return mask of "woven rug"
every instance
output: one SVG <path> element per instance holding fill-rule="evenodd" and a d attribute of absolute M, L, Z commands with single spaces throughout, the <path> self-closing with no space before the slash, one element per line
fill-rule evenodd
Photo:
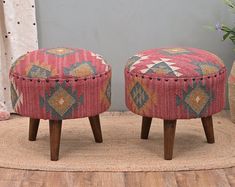
<path fill-rule="evenodd" d="M 207 144 L 202 125 L 200 119 L 186 120 L 178 120 L 176 132 L 173 161 L 165 161 L 163 158 L 163 129 L 162 120 L 158 119 L 153 120 L 149 138 L 148 140 L 143 140 L 139 139 L 141 126 L 141 117 L 130 113 L 112 113 L 101 115 L 101 121 L 104 143 L 98 144 L 94 143 L 93 135 L 87 118 L 72 120 L 65 120 L 63 123 L 59 161 L 55 162 L 50 161 L 49 146 L 49 138 L 48 121 L 41 121 L 39 129 L 37 141 L 33 142 L 28 141 L 28 118 L 16 116 L 12 116 L 10 120 L 0 122 L 0 167 L 14 168 L 36 170 L 61 171 L 168 171 L 191 170 L 222 168 L 235 166 L 235 125 L 230 121 L 226 111 L 214 116 L 215 144 Z"/>

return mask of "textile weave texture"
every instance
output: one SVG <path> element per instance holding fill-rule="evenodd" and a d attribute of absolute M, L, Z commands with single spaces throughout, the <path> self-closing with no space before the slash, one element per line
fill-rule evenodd
<path fill-rule="evenodd" d="M 15 111 L 24 116 L 41 119 L 51 119 L 56 120 L 61 119 L 69 119 L 93 116 L 105 111 L 109 108 L 111 100 L 111 68 L 105 61 L 103 57 L 90 51 L 82 49 L 66 48 L 55 48 L 53 49 L 42 49 L 30 52 L 19 58 L 12 66 L 10 71 L 11 93 L 12 104 Z"/>
<path fill-rule="evenodd" d="M 177 119 L 185 119 L 209 116 L 222 110 L 225 104 L 226 69 L 221 59 L 209 52 L 200 49 L 190 48 L 175 47 L 173 48 L 161 48 L 144 51 L 137 54 L 130 58 L 125 68 L 125 86 L 126 104 L 129 109 L 133 112 L 140 115 L 150 117 L 155 117 L 172 120 Z"/>

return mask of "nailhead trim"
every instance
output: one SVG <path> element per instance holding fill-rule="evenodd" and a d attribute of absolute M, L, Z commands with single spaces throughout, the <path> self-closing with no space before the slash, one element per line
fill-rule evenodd
<path fill-rule="evenodd" d="M 46 81 L 44 82 L 48 83 L 52 81 L 58 82 L 62 81 L 66 81 L 67 83 L 73 81 L 78 82 L 80 80 L 87 81 L 89 79 L 93 80 L 104 77 L 107 77 L 110 72 L 111 75 L 111 70 L 110 68 L 109 72 L 104 72 L 106 73 L 101 74 L 91 77 L 81 78 L 77 77 L 69 79 L 55 79 L 57 80 L 48 78 L 46 79 L 40 79 L 28 77 L 22 77 L 18 75 L 13 74 L 13 73 L 9 75 L 17 79 L 21 79 L 23 81 L 27 80 L 31 82 L 35 81 L 34 80 L 38 82 L 38 83 Z"/>
<path fill-rule="evenodd" d="M 210 75 L 206 77 L 207 76 L 202 77 L 198 77 L 186 78 L 181 77 L 183 78 L 178 78 L 178 79 L 170 77 L 166 79 L 158 77 L 154 77 L 154 78 L 149 76 L 133 73 L 129 71 L 125 70 L 127 71 L 125 72 L 131 76 L 136 77 L 142 77 L 144 79 L 148 78 L 150 80 L 157 79 L 159 81 L 163 80 L 167 81 L 175 79 L 174 80 L 176 83 L 177 81 L 183 79 L 186 83 L 189 80 L 195 81 L 197 80 L 201 80 L 210 79 L 212 77 L 217 78 L 219 74 L 220 75 L 221 75 L 225 73 L 226 71 L 225 67 L 223 70 L 221 70 L 214 75 Z"/>

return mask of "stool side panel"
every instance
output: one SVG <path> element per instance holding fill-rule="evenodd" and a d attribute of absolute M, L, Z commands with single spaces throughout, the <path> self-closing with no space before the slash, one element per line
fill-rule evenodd
<path fill-rule="evenodd" d="M 13 107 L 17 113 L 23 116 L 27 116 L 32 118 L 41 119 L 60 120 L 78 118 L 94 116 L 105 111 L 110 107 L 111 101 L 111 69 L 106 74 L 92 78 L 86 79 L 73 79 L 63 80 L 58 79 L 54 80 L 46 79 L 33 79 L 21 77 L 10 75 L 12 101 Z"/>
<path fill-rule="evenodd" d="M 204 76 L 205 77 L 200 77 L 184 80 L 186 79 L 164 79 L 152 78 L 144 75 L 142 76 L 137 75 L 128 71 L 128 69 L 125 69 L 125 100 L 127 108 L 131 111 L 142 116 L 151 117 L 156 117 L 164 119 L 172 120 L 177 119 L 186 119 L 210 116 L 211 115 L 221 111 L 225 107 L 226 89 L 225 87 L 226 83 L 226 69 L 223 69 L 222 72 L 218 72 L 215 76 L 209 78 Z"/>

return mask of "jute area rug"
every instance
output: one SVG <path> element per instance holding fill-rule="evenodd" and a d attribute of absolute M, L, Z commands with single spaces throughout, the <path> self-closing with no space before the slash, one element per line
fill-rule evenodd
<path fill-rule="evenodd" d="M 174 159 L 166 162 L 163 158 L 163 127 L 162 120 L 158 119 L 153 120 L 149 138 L 148 140 L 140 140 L 141 117 L 130 113 L 112 113 L 101 115 L 101 122 L 104 142 L 101 145 L 94 142 L 93 135 L 87 118 L 72 120 L 64 120 L 63 125 L 60 150 L 60 157 L 59 161 L 55 162 L 50 161 L 49 146 L 49 138 L 48 121 L 41 121 L 39 129 L 37 141 L 33 142 L 28 141 L 28 118 L 13 116 L 10 120 L 0 122 L 0 167 L 14 168 L 36 170 L 61 171 L 169 171 L 190 170 L 211 169 L 235 166 L 235 125 L 230 121 L 226 111 L 214 116 L 215 144 L 207 144 L 202 125 L 200 119 L 186 120 L 178 120 L 176 132 L 174 151 Z"/>

